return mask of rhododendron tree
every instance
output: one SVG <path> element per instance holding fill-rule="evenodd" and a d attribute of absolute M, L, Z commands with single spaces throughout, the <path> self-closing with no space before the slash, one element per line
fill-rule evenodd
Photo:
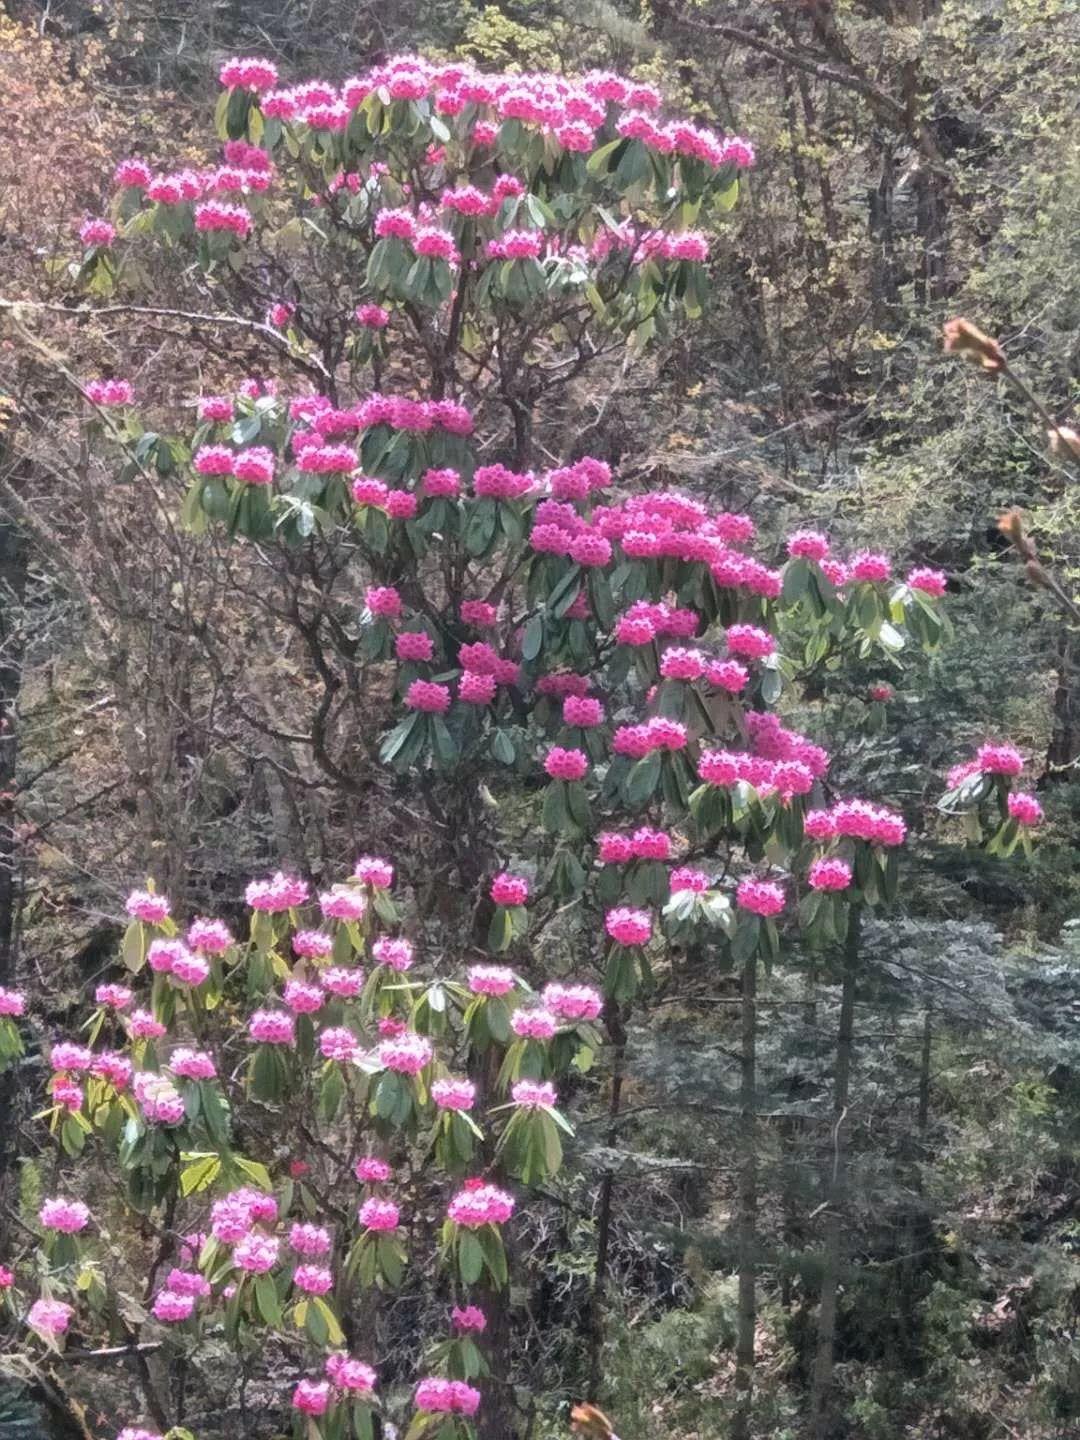
<path fill-rule="evenodd" d="M 55 1038 L 44 1116 L 72 1173 L 89 1156 L 123 1181 L 126 1211 L 156 1235 L 139 1321 L 119 1308 L 96 1216 L 59 1193 L 42 1206 L 38 1272 L 19 1254 L 15 1297 L 37 1346 L 59 1351 L 73 1314 L 87 1332 L 159 1333 L 165 1352 L 193 1365 L 210 1334 L 241 1360 L 275 1346 L 280 1396 L 309 1436 L 367 1438 L 387 1415 L 413 1440 L 516 1434 L 514 1346 L 527 1321 L 510 1283 L 531 1277 L 512 1240 L 536 1196 L 578 1163 L 574 1117 L 604 1108 L 603 1077 L 629 1068 L 627 1020 L 676 984 L 672 957 L 692 951 L 741 974 L 745 1009 L 739 1388 L 745 1414 L 754 1358 L 754 988 L 757 972 L 807 948 L 842 966 L 853 1004 L 861 914 L 895 898 L 907 822 L 885 797 L 839 793 L 829 747 L 831 689 L 866 662 L 897 680 L 910 653 L 934 650 L 946 635 L 943 575 L 866 549 L 842 556 L 819 531 L 795 531 L 782 555 L 757 546 L 753 520 L 685 493 L 624 483 L 615 464 L 561 438 L 560 399 L 581 372 L 642 351 L 697 316 L 708 297 L 708 256 L 753 155 L 750 145 L 669 116 L 657 90 L 617 76 L 491 75 L 407 57 L 340 84 L 284 85 L 267 61 L 230 60 L 215 118 L 224 153 L 211 169 L 153 174 L 134 159 L 120 165 L 109 218 L 84 225 L 83 281 L 96 293 L 137 287 L 141 247 L 161 248 L 178 302 L 261 345 L 263 371 L 166 417 L 124 380 L 85 378 L 87 441 L 176 513 L 192 544 L 229 541 L 287 586 L 281 613 L 303 638 L 324 694 L 310 739 L 311 758 L 333 782 L 355 790 L 357 736 L 329 738 L 339 690 L 370 695 L 378 774 L 411 798 L 415 848 L 310 881 L 286 871 L 250 881 L 242 929 L 211 916 L 179 916 L 151 884 L 132 892 L 117 971 L 102 982 L 83 1037 Z M 1007 746 L 986 746 L 952 790 L 1004 806 L 999 849 L 1038 822 L 1037 801 L 1008 787 Z M 392 1354 L 389 1294 L 437 1296 L 444 1322 L 416 1374 Z M 589 1387 L 597 1389 L 612 1183 L 600 1190 Z M 19 1054 L 24 997 L 0 990 L 0 1063 Z M 436 871 L 442 948 L 422 942 Z M 574 970 L 552 964 L 544 932 L 565 938 Z M 499 813 L 510 797 L 530 806 L 527 834 Z M 881 681 L 867 698 L 884 708 L 893 690 Z"/>

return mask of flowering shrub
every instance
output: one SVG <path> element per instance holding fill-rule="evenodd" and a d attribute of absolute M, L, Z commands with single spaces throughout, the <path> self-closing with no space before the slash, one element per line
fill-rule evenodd
<path fill-rule="evenodd" d="M 96 221 L 82 270 L 96 292 L 152 242 L 248 305 L 234 282 L 254 253 L 288 257 L 289 295 L 262 296 L 251 325 L 287 379 L 246 379 L 231 394 L 203 395 L 177 435 L 145 427 L 127 381 L 85 382 L 93 437 L 119 445 L 128 465 L 171 487 L 184 524 L 197 535 L 211 527 L 289 554 L 306 545 L 351 569 L 362 604 L 335 617 L 351 682 L 387 693 L 378 762 L 430 793 L 539 788 L 530 853 L 471 856 L 484 874 L 465 902 L 476 917 L 453 962 L 436 966 L 421 944 L 415 857 L 361 856 L 351 876 L 320 890 L 284 872 L 248 884 L 246 928 L 192 916 L 185 932 L 153 887 L 131 893 L 118 977 L 99 986 L 86 1040 L 53 1043 L 45 1119 L 72 1162 L 90 1149 L 121 1178 L 129 1210 L 150 1219 L 168 1210 L 146 1310 L 175 1351 L 213 1331 L 240 1355 L 287 1337 L 293 1371 L 279 1377 L 310 1436 L 366 1438 L 375 1413 L 409 1414 L 407 1440 L 474 1436 L 497 1375 L 484 1304 L 508 1306 L 514 1235 L 535 1187 L 573 1163 L 573 1109 L 589 1105 L 606 1034 L 670 976 L 670 950 L 692 944 L 723 964 L 776 963 L 785 943 L 842 944 L 853 912 L 894 898 L 906 820 L 880 801 L 837 795 L 828 751 L 800 729 L 801 679 L 867 660 L 896 673 L 906 651 L 940 644 L 945 577 L 919 566 L 899 582 L 889 557 L 867 550 L 842 558 L 818 531 L 795 531 L 783 555 L 753 554 L 754 522 L 677 491 L 632 489 L 597 455 L 534 469 L 530 344 L 554 371 L 617 343 L 639 349 L 700 311 L 710 239 L 753 157 L 748 143 L 665 118 L 655 90 L 615 76 L 492 76 L 408 57 L 338 85 L 280 86 L 272 64 L 238 58 L 224 66 L 217 118 L 224 163 L 210 171 L 152 175 L 135 160 L 119 167 L 105 273 Z M 105 1333 L 118 1313 L 93 1214 L 59 1195 L 44 1204 L 40 1295 L 24 1265 L 12 1293 L 36 1344 L 59 1349 L 70 1320 Z M 415 1283 L 432 1275 L 455 1303 L 406 1404 L 380 1376 L 364 1318 L 380 1295 Z M 999 795 L 1018 834 L 1038 822 L 1038 801 L 1007 786 L 1018 769 L 1006 746 L 987 747 L 956 785 Z M 556 923 L 577 924 L 583 974 L 552 974 L 539 935 Z M 24 997 L 0 989 L 0 1065 L 23 1044 Z M 508 344 L 513 373 L 495 376 L 486 358 Z M 323 335 L 336 324 L 341 360 L 328 367 Z"/>

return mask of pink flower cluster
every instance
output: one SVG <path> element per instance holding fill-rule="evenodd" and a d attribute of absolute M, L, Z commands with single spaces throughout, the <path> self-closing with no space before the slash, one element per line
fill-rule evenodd
<path fill-rule="evenodd" d="M 739 907 L 760 916 L 771 916 L 779 913 L 784 908 L 785 900 L 783 887 L 774 882 L 760 880 L 748 877 L 742 880 L 737 887 L 736 900 Z"/>
<path fill-rule="evenodd" d="M 603 1007 L 603 998 L 597 990 L 584 984 L 564 984 L 560 982 L 550 982 L 544 989 L 541 995 L 542 1005 L 554 1016 L 563 1021 L 592 1021 L 601 1014 Z"/>
<path fill-rule="evenodd" d="M 599 861 L 604 864 L 625 864 L 635 859 L 666 860 L 671 857 L 673 846 L 671 838 L 666 832 L 645 827 L 641 827 L 630 835 L 613 832 L 603 832 L 597 837 Z"/>
<path fill-rule="evenodd" d="M 557 1096 L 555 1085 L 547 1081 L 541 1082 L 524 1079 L 514 1083 L 511 1091 L 512 1101 L 516 1106 L 526 1109 L 552 1107 L 556 1104 Z"/>
<path fill-rule="evenodd" d="M 810 810 L 804 818 L 804 830 L 809 839 L 822 840 L 843 836 L 861 839 L 881 846 L 890 847 L 903 844 L 907 829 L 904 819 L 892 811 L 865 800 L 855 799 L 837 802 L 830 810 Z"/>
<path fill-rule="evenodd" d="M 245 891 L 246 902 L 250 908 L 271 913 L 278 913 L 304 905 L 309 897 L 309 888 L 304 881 L 279 871 L 269 879 L 250 881 Z"/>
<path fill-rule="evenodd" d="M 431 1097 L 438 1108 L 449 1110 L 471 1110 L 475 1101 L 476 1089 L 474 1083 L 466 1079 L 443 1078 L 433 1082 L 431 1086 Z"/>
<path fill-rule="evenodd" d="M 399 1226 L 400 1212 L 398 1206 L 392 1201 L 371 1196 L 362 1203 L 358 1210 L 358 1218 L 361 1225 L 372 1232 L 386 1232 L 394 1230 Z"/>
<path fill-rule="evenodd" d="M 163 1077 L 152 1072 L 144 1071 L 136 1074 L 133 1079 L 133 1093 L 145 1119 L 152 1124 L 174 1125 L 183 1122 L 186 1113 L 184 1099 L 171 1083 Z"/>
<path fill-rule="evenodd" d="M 378 1046 L 377 1053 L 378 1062 L 382 1067 L 401 1074 L 416 1075 L 431 1062 L 434 1052 L 432 1044 L 426 1037 L 409 1032 L 385 1040 Z"/>
<path fill-rule="evenodd" d="M 468 983 L 470 991 L 475 994 L 490 996 L 501 996 L 510 992 L 515 986 L 515 977 L 512 971 L 504 967 L 488 965 L 475 965 L 468 971 Z"/>
<path fill-rule="evenodd" d="M 420 1381 L 415 1390 L 415 1402 L 417 1409 L 427 1413 L 458 1413 L 468 1416 L 474 1415 L 480 1406 L 481 1393 L 464 1381 L 430 1377 Z"/>
<path fill-rule="evenodd" d="M 39 1212 L 39 1221 L 43 1227 L 65 1234 L 75 1234 L 84 1229 L 90 1221 L 90 1212 L 87 1206 L 82 1202 L 62 1197 L 55 1197 L 44 1201 Z"/>
<path fill-rule="evenodd" d="M 614 752 L 636 758 L 642 758 L 656 750 L 678 751 L 685 748 L 688 740 L 686 725 L 662 716 L 654 716 L 642 724 L 618 727 L 612 741 Z"/>
<path fill-rule="evenodd" d="M 83 386 L 87 399 L 92 403 L 100 407 L 108 407 L 129 405 L 133 402 L 134 394 L 133 388 L 129 380 L 113 378 L 87 381 Z"/>
<path fill-rule="evenodd" d="M 464 1186 L 450 1201 L 447 1211 L 447 1218 L 457 1224 L 473 1230 L 487 1224 L 501 1224 L 510 1219 L 516 1205 L 511 1196 L 493 1184 L 467 1181 Z"/>
<path fill-rule="evenodd" d="M 540 1041 L 546 1041 L 554 1037 L 558 1029 L 558 1020 L 556 1016 L 544 1008 L 516 1009 L 511 1016 L 511 1028 L 514 1034 L 522 1038 Z"/>
<path fill-rule="evenodd" d="M 523 877 L 503 872 L 494 877 L 490 889 L 490 897 L 495 904 L 505 906 L 522 906 L 527 902 L 529 894 L 529 882 Z"/>
<path fill-rule="evenodd" d="M 648 912 L 628 907 L 618 907 L 608 911 L 605 917 L 605 928 L 608 935 L 619 944 L 625 946 L 641 946 L 647 944 L 652 934 L 652 919 Z"/>
<path fill-rule="evenodd" d="M 808 870 L 807 879 L 810 888 L 821 891 L 839 891 L 849 888 L 852 882 L 853 874 L 850 864 L 839 858 L 819 858 L 812 863 Z"/>

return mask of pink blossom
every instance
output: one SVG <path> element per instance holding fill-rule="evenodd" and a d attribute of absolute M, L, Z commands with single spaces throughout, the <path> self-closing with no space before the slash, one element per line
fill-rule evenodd
<path fill-rule="evenodd" d="M 830 559 L 824 559 L 820 564 L 822 572 L 832 585 L 837 588 L 842 587 L 850 577 L 848 567 L 841 561 Z"/>
<path fill-rule="evenodd" d="M 295 1267 L 293 1282 L 297 1289 L 308 1294 L 323 1295 L 333 1288 L 334 1280 L 331 1269 L 322 1266 L 306 1264 Z"/>
<path fill-rule="evenodd" d="M 196 1301 L 193 1295 L 179 1294 L 163 1288 L 154 1298 L 152 1312 L 160 1322 L 175 1323 L 186 1321 L 194 1312 Z"/>
<path fill-rule="evenodd" d="M 283 1001 L 294 1014 L 304 1014 L 313 1013 L 321 1009 L 324 1001 L 324 993 L 319 985 L 299 978 L 292 978 L 285 982 L 283 990 Z"/>
<path fill-rule="evenodd" d="M 301 906 L 307 902 L 310 890 L 304 881 L 278 871 L 270 879 L 251 881 L 245 889 L 245 900 L 252 909 L 274 913 L 278 913 Z"/>
<path fill-rule="evenodd" d="M 66 1332 L 74 1314 L 74 1308 L 64 1302 L 41 1298 L 33 1303 L 28 1313 L 27 1326 L 45 1338 L 54 1340 Z"/>
<path fill-rule="evenodd" d="M 381 1232 L 392 1231 L 398 1227 L 400 1216 L 399 1207 L 392 1201 L 371 1196 L 362 1203 L 357 1211 L 360 1224 L 370 1231 Z"/>
<path fill-rule="evenodd" d="M 947 577 L 944 572 L 926 567 L 917 567 L 908 574 L 906 582 L 909 587 L 920 591 L 935 598 L 940 598 L 946 593 L 947 583 Z"/>
<path fill-rule="evenodd" d="M 387 861 L 381 857 L 361 856 L 354 869 L 354 878 L 358 879 L 374 888 L 389 889 L 393 882 L 393 866 Z"/>
<path fill-rule="evenodd" d="M 199 950 L 212 955 L 222 954 L 234 943 L 234 939 L 227 926 L 221 921 L 198 916 L 190 925 L 186 937 L 187 943 L 193 950 Z"/>
<path fill-rule="evenodd" d="M 656 860 L 668 860 L 672 855 L 672 842 L 670 836 L 665 832 L 645 827 L 641 827 L 633 833 L 630 841 L 634 858 Z"/>
<path fill-rule="evenodd" d="M 679 867 L 672 871 L 670 879 L 670 888 L 673 895 L 680 892 L 703 893 L 709 889 L 712 883 L 710 877 L 705 873 L 690 867 Z"/>
<path fill-rule="evenodd" d="M 129 1024 L 132 1037 L 138 1039 L 153 1039 L 166 1035 L 166 1026 L 156 1019 L 152 1013 L 143 1009 L 137 1009 L 131 1013 Z"/>
<path fill-rule="evenodd" d="M 647 944 L 652 934 L 652 920 L 648 912 L 627 907 L 618 907 L 607 912 L 605 919 L 605 928 L 608 935 L 620 945 L 629 946 L 639 946 Z"/>
<path fill-rule="evenodd" d="M 169 1061 L 169 1068 L 175 1075 L 194 1080 L 208 1080 L 216 1077 L 216 1067 L 213 1057 L 206 1052 L 182 1047 L 174 1051 Z"/>
<path fill-rule="evenodd" d="M 259 1043 L 291 1046 L 295 1045 L 295 1024 L 293 1015 L 278 1011 L 257 1010 L 250 1018 L 248 1024 L 248 1033 L 253 1040 Z"/>
<path fill-rule="evenodd" d="M 166 1280 L 165 1289 L 176 1295 L 189 1295 L 197 1297 L 205 1297 L 211 1293 L 211 1285 L 200 1273 L 188 1271 L 174 1267 L 170 1271 Z"/>
<path fill-rule="evenodd" d="M 365 328 L 374 329 L 383 329 L 388 325 L 390 317 L 389 312 L 380 305 L 369 303 L 356 307 L 355 316 L 358 323 Z"/>
<path fill-rule="evenodd" d="M 407 940 L 402 938 L 381 937 L 373 946 L 373 956 L 381 964 L 401 973 L 405 972 L 412 966 L 414 957 L 412 944 Z"/>
<path fill-rule="evenodd" d="M 860 551 L 851 559 L 848 569 L 850 578 L 862 582 L 879 582 L 887 580 L 891 573 L 891 563 L 888 557 L 880 553 Z"/>
<path fill-rule="evenodd" d="M 372 586 L 368 588 L 365 598 L 369 609 L 372 614 L 385 618 L 394 619 L 400 617 L 402 610 L 402 602 L 400 594 L 396 588 Z"/>
<path fill-rule="evenodd" d="M 254 1232 L 243 1236 L 236 1244 L 233 1253 L 233 1261 L 236 1267 L 250 1273 L 268 1273 L 279 1260 L 280 1242 L 276 1237 Z"/>
<path fill-rule="evenodd" d="M 811 888 L 822 891 L 840 891 L 851 887 L 853 871 L 849 863 L 839 858 L 821 858 L 813 862 L 808 870 L 807 880 Z"/>
<path fill-rule="evenodd" d="M 708 682 L 733 694 L 738 693 L 745 688 L 749 680 L 749 673 L 746 667 L 739 662 L 732 659 L 709 662 L 705 668 L 705 676 Z"/>
<path fill-rule="evenodd" d="M 398 1073 L 412 1075 L 417 1074 L 429 1064 L 434 1054 L 432 1043 L 425 1037 L 410 1032 L 384 1041 L 378 1046 L 377 1055 L 379 1064 L 385 1068 Z"/>
<path fill-rule="evenodd" d="M 357 1040 L 352 1031 L 344 1027 L 331 1027 L 321 1032 L 319 1039 L 320 1052 L 324 1058 L 344 1064 L 353 1061 L 359 1053 L 360 1048 Z"/>
<path fill-rule="evenodd" d="M 449 709 L 451 702 L 451 693 L 449 687 L 443 684 L 417 679 L 409 685 L 405 698 L 405 703 L 408 708 L 422 712 L 435 713 L 444 713 Z"/>
<path fill-rule="evenodd" d="M 49 1055 L 50 1067 L 55 1071 L 87 1071 L 94 1058 L 89 1048 L 73 1042 L 61 1041 L 52 1046 Z"/>
<path fill-rule="evenodd" d="M 55 1197 L 46 1200 L 41 1207 L 38 1218 L 44 1228 L 67 1234 L 77 1233 L 84 1229 L 90 1220 L 90 1211 L 84 1203 L 63 1197 Z"/>
<path fill-rule="evenodd" d="M 483 1310 L 473 1304 L 465 1307 L 454 1306 L 451 1311 L 451 1320 L 454 1327 L 459 1331 L 481 1333 L 486 1329 L 487 1321 Z"/>
<path fill-rule="evenodd" d="M 884 808 L 862 800 L 839 801 L 830 812 L 836 834 L 857 837 L 883 846 L 894 846 L 902 843 L 906 835 L 906 825 L 901 816 Z"/>
<path fill-rule="evenodd" d="M 682 647 L 671 647 L 664 652 L 661 658 L 660 673 L 662 677 L 689 681 L 700 678 L 705 673 L 706 663 L 706 656 L 697 649 Z"/>
<path fill-rule="evenodd" d="M 152 1124 L 172 1125 L 181 1123 L 185 1117 L 185 1106 L 183 1098 L 171 1083 L 162 1077 L 151 1072 L 140 1072 L 133 1077 L 133 1088 L 135 1097 L 146 1120 Z"/>
<path fill-rule="evenodd" d="M 456 497 L 460 492 L 461 484 L 459 472 L 451 468 L 427 469 L 422 478 L 423 493 L 430 498 L 444 497 L 449 498 Z"/>
<path fill-rule="evenodd" d="M 233 464 L 233 474 L 238 480 L 255 485 L 268 485 L 273 482 L 275 458 L 273 451 L 266 447 L 256 446 L 243 451 L 236 455 Z"/>
<path fill-rule="evenodd" d="M 151 970 L 157 973 L 170 973 L 177 959 L 189 953 L 184 942 L 178 939 L 167 939 L 159 938 L 151 942 L 147 954 L 147 962 Z"/>
<path fill-rule="evenodd" d="M 322 892 L 319 897 L 319 903 L 324 917 L 348 922 L 360 920 L 366 912 L 367 902 L 363 894 L 344 885 L 338 885 L 328 892 Z"/>
<path fill-rule="evenodd" d="M 298 1382 L 293 1392 L 292 1407 L 305 1414 L 316 1416 L 324 1415 L 330 1404 L 330 1384 L 326 1381 L 318 1381 L 304 1378 Z"/>
<path fill-rule="evenodd" d="M 174 981 L 181 985 L 197 987 L 206 981 L 210 973 L 210 963 L 203 957 L 192 953 L 184 947 L 184 951 L 174 959 L 171 972 Z"/>
<path fill-rule="evenodd" d="M 131 188 L 145 188 L 152 178 L 153 173 L 150 166 L 136 157 L 129 157 L 119 161 L 114 171 L 113 178 L 115 184 L 120 187 Z"/>
<path fill-rule="evenodd" d="M 331 954 L 333 947 L 332 937 L 320 930 L 300 930 L 293 935 L 291 944 L 294 954 L 300 957 L 315 959 L 325 958 Z"/>
<path fill-rule="evenodd" d="M 331 1248 L 331 1233 L 324 1227 L 304 1222 L 292 1222 L 288 1238 L 289 1247 L 297 1253 L 309 1258 L 315 1258 L 328 1254 Z"/>
<path fill-rule="evenodd" d="M 535 477 L 531 472 L 521 473 L 509 471 L 502 463 L 478 467 L 474 473 L 473 482 L 474 494 L 479 497 L 488 497 L 508 500 L 522 497 L 527 494 L 535 487 Z"/>
<path fill-rule="evenodd" d="M 386 512 L 391 519 L 406 520 L 414 518 L 418 509 L 418 500 L 415 494 L 406 490 L 391 489 L 387 493 L 385 505 Z"/>
<path fill-rule="evenodd" d="M 72 1113 L 81 1109 L 84 1101 L 84 1093 L 82 1087 L 76 1082 L 65 1075 L 56 1075 L 50 1085 L 50 1089 L 55 1103 L 64 1109 Z"/>
<path fill-rule="evenodd" d="M 474 1104 L 476 1091 L 474 1083 L 466 1079 L 443 1078 L 433 1082 L 431 1086 L 431 1096 L 437 1107 L 450 1110 L 470 1110 Z"/>
<path fill-rule="evenodd" d="M 784 908 L 785 898 L 782 886 L 773 882 L 759 880 L 747 877 L 739 883 L 736 895 L 737 904 L 742 908 L 760 916 L 770 916 L 778 913 Z"/>
<path fill-rule="evenodd" d="M 594 1020 L 602 1013 L 603 999 L 597 990 L 587 985 L 552 982 L 545 987 L 541 995 L 542 1004 L 554 1015 L 560 1019 L 573 1021 Z"/>
<path fill-rule="evenodd" d="M 829 811 L 817 810 L 811 810 L 806 813 L 803 824 L 806 836 L 811 839 L 822 840 L 834 837 L 837 833 L 835 820 Z"/>
<path fill-rule="evenodd" d="M 219 73 L 219 81 L 225 88 L 243 88 L 259 93 L 272 89 L 277 83 L 278 78 L 277 69 L 271 62 L 258 58 L 241 58 L 235 57 L 222 64 Z"/>
<path fill-rule="evenodd" d="M 578 749 L 553 746 L 548 752 L 544 764 L 545 771 L 551 778 L 569 782 L 580 781 L 585 775 L 588 769 L 588 759 L 584 752 Z"/>
<path fill-rule="evenodd" d="M 566 725 L 590 728 L 601 724 L 605 717 L 603 704 L 595 698 L 567 695 L 563 702 L 563 719 Z"/>
<path fill-rule="evenodd" d="M 125 909 L 129 915 L 147 924 L 160 925 L 168 918 L 170 910 L 169 901 L 165 896 L 143 891 L 132 891 L 125 903 Z"/>
<path fill-rule="evenodd" d="M 597 836 L 598 848 L 598 860 L 604 864 L 625 864 L 635 857 L 631 836 L 612 832 L 603 832 Z"/>
<path fill-rule="evenodd" d="M 90 1072 L 109 1083 L 118 1091 L 125 1089 L 131 1081 L 133 1070 L 132 1062 L 127 1056 L 115 1051 L 104 1051 L 95 1056 Z"/>
<path fill-rule="evenodd" d="M 108 1008 L 119 1010 L 125 1009 L 132 1003 L 133 993 L 130 988 L 119 984 L 104 984 L 96 987 L 95 994 L 95 1001 L 98 1005 Z M 3 1005 L 3 995 L 0 991 L 0 1014 L 4 1014 Z"/>
<path fill-rule="evenodd" d="M 800 557 L 819 562 L 828 556 L 830 544 L 827 536 L 812 530 L 798 530 L 789 536 L 787 542 L 788 553 L 793 557 Z"/>
<path fill-rule="evenodd" d="M 515 978 L 512 971 L 504 967 L 485 965 L 475 965 L 468 971 L 468 983 L 471 993 L 492 996 L 501 996 L 507 994 L 514 988 Z"/>
<path fill-rule="evenodd" d="M 497 683 L 494 674 L 465 670 L 459 679 L 458 692 L 459 699 L 465 703 L 488 705 L 494 700 L 497 688 Z"/>
<path fill-rule="evenodd" d="M 542 1007 L 529 1010 L 518 1009 L 513 1012 L 510 1023 L 513 1033 L 523 1038 L 545 1041 L 554 1037 L 558 1029 L 557 1017 Z"/>
<path fill-rule="evenodd" d="M 215 201 L 205 201 L 195 207 L 195 229 L 201 232 L 215 232 L 228 231 L 242 238 L 247 236 L 251 229 L 252 222 L 250 213 L 246 208 Z"/>
<path fill-rule="evenodd" d="M 526 904 L 529 893 L 529 883 L 525 878 L 504 872 L 495 876 L 492 882 L 490 892 L 491 899 L 498 905 L 511 906 L 520 906 Z"/>
<path fill-rule="evenodd" d="M 355 1394 L 368 1394 L 373 1391 L 376 1383 L 376 1372 L 370 1365 L 341 1353 L 329 1355 L 326 1361 L 325 1371 L 330 1380 L 342 1390 Z"/>
<path fill-rule="evenodd" d="M 526 1108 L 551 1107 L 555 1105 L 557 1097 L 556 1088 L 552 1082 L 538 1082 L 524 1078 L 513 1085 L 511 1093 L 513 1102 L 517 1107 Z"/>
<path fill-rule="evenodd" d="M 494 1185 L 485 1183 L 473 1184 L 466 1182 L 466 1186 L 452 1198 L 448 1206 L 447 1215 L 451 1221 L 469 1228 L 478 1228 L 485 1224 L 500 1224 L 510 1219 L 514 1210 L 514 1201 L 511 1196 Z"/>
<path fill-rule="evenodd" d="M 1016 820 L 1021 826 L 1034 827 L 1042 823 L 1043 818 L 1043 810 L 1039 801 L 1034 795 L 1024 792 L 1010 792 L 1007 798 L 1007 806 L 1010 817 Z"/>
<path fill-rule="evenodd" d="M 751 625 L 738 624 L 728 627 L 726 634 L 728 648 L 731 653 L 745 655 L 749 657 L 762 658 L 773 654 L 777 648 L 774 637 L 766 631 Z"/>
<path fill-rule="evenodd" d="M 1011 776 L 1020 774 L 1024 766 L 1023 757 L 1015 747 L 1007 743 L 987 743 L 979 747 L 977 754 L 978 767 L 981 772 Z"/>
<path fill-rule="evenodd" d="M 432 637 L 425 631 L 404 631 L 397 636 L 395 642 L 395 652 L 398 659 L 415 662 L 425 662 L 433 659 L 434 647 Z"/>
<path fill-rule="evenodd" d="M 0 986 L 0 1017 L 15 1017 L 22 1016 L 25 1012 L 25 997 L 21 992 Z"/>
<path fill-rule="evenodd" d="M 9 1289 L 14 1285 L 15 1277 L 14 1271 L 5 1265 L 0 1265 L 0 1292 Z"/>
<path fill-rule="evenodd" d="M 354 1166 L 354 1174 L 360 1183 L 380 1183 L 388 1181 L 391 1175 L 391 1168 L 386 1162 L 377 1157 L 369 1155 L 358 1159 Z"/>
<path fill-rule="evenodd" d="M 871 700 L 876 702 L 883 703 L 890 701 L 894 698 L 894 691 L 892 687 L 885 683 L 879 683 L 871 686 L 868 693 Z"/>
<path fill-rule="evenodd" d="M 375 234 L 377 238 L 394 237 L 411 240 L 416 232 L 416 220 L 409 210 L 388 208 L 383 210 L 377 215 L 375 223 Z"/>
<path fill-rule="evenodd" d="M 116 237 L 116 229 L 109 221 L 102 218 L 87 218 L 80 226 L 79 234 L 80 240 L 85 247 L 90 248 L 96 247 L 105 248 L 111 246 Z"/>

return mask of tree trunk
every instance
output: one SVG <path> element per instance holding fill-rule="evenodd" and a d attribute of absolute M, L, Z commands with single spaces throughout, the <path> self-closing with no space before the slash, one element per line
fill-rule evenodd
<path fill-rule="evenodd" d="M 14 525 L 0 516 L 0 984 L 13 985 L 17 982 L 16 947 L 18 892 L 18 848 L 15 797 L 17 750 L 17 709 L 21 683 L 24 634 L 19 609 L 24 591 L 28 559 L 24 538 Z M 13 1108 L 15 1097 L 14 1068 L 0 1076 L 0 1114 L 8 1118 L 0 1127 L 0 1197 L 4 1195 L 6 1178 L 14 1158 L 17 1127 Z"/>
<path fill-rule="evenodd" d="M 604 1334 L 604 1304 L 610 1248 L 611 1217 L 614 1185 L 614 1175 L 608 1170 L 602 1179 L 599 1198 L 597 1229 L 597 1248 L 589 1323 L 589 1369 L 587 1399 L 592 1403 L 598 1399 L 602 1376 L 602 1353 Z M 607 1143 L 613 1146 L 617 1137 L 616 1120 L 620 1109 L 626 1040 L 626 1031 L 618 1003 L 611 1002 L 606 1016 L 608 1031 L 613 1043 L 613 1066 Z"/>
<path fill-rule="evenodd" d="M 732 1440 L 748 1440 L 753 1399 L 756 1318 L 757 1214 L 757 1122 L 756 1067 L 757 991 L 757 955 L 744 962 L 742 977 L 739 1138 L 741 1152 L 738 1197 L 738 1319 L 735 1380 L 736 1403 L 731 1430 Z"/>
<path fill-rule="evenodd" d="M 836 1321 L 847 1183 L 845 1133 L 850 1087 L 861 914 L 859 906 L 852 906 L 845 949 L 842 990 L 836 1049 L 833 1105 L 832 1168 L 826 1191 L 827 1208 L 824 1231 L 822 1276 L 816 1351 L 810 1402 L 812 1440 L 829 1440 L 831 1424 L 831 1396 L 834 1362 Z"/>

